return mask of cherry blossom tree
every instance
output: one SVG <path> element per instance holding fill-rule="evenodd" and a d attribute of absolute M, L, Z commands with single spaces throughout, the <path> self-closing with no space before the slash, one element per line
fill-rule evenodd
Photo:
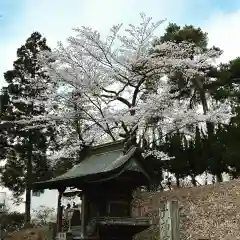
<path fill-rule="evenodd" d="M 52 123 L 61 122 L 64 141 L 68 143 L 71 138 L 71 147 L 63 148 L 62 153 L 74 151 L 83 144 L 96 143 L 107 141 L 114 141 L 122 137 L 138 141 L 147 134 L 150 128 L 161 127 L 162 133 L 166 134 L 178 130 L 187 131 L 189 125 L 196 125 L 202 122 L 226 122 L 231 116 L 231 109 L 228 103 L 222 103 L 217 106 L 212 104 L 207 111 L 201 111 L 197 106 L 189 110 L 189 99 L 177 100 L 176 95 L 172 90 L 174 87 L 168 78 L 177 72 L 191 84 L 190 79 L 196 79 L 197 84 L 201 87 L 201 82 L 207 75 L 215 59 L 221 55 L 221 51 L 214 48 L 205 51 L 193 43 L 185 42 L 177 43 L 169 41 L 164 43 L 152 44 L 157 37 L 157 30 L 163 21 L 153 22 L 151 18 L 141 13 L 141 21 L 138 26 L 130 25 L 124 30 L 122 24 L 116 25 L 111 28 L 108 36 L 102 37 L 99 32 L 87 27 L 73 29 L 76 35 L 68 38 L 66 45 L 59 43 L 58 48 L 50 53 L 44 52 L 39 56 L 39 60 L 48 73 L 52 81 L 49 87 L 48 96 L 42 96 L 34 101 L 44 101 L 51 113 L 38 119 L 24 119 L 23 121 L 34 121 L 47 120 Z M 69 129 L 73 124 L 77 133 L 73 135 Z M 157 153 L 158 157 L 163 157 L 163 153 Z M 45 84 L 38 80 L 37 85 Z"/>

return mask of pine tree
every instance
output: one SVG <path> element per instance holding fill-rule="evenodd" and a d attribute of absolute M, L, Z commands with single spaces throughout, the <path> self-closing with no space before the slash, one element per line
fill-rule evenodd
<path fill-rule="evenodd" d="M 8 94 L 7 93 L 5 88 L 4 87 L 0 93 L 0 120 L 2 116 L 2 115 L 5 110 L 5 106 L 8 104 L 9 98 Z M 6 154 L 7 145 L 7 141 L 6 134 L 0 134 L 0 159 L 3 159 Z M 6 128 L 6 123 L 5 125 L 1 124 L 0 127 L 0 132 L 5 132 Z"/>
<path fill-rule="evenodd" d="M 177 186 L 180 187 L 180 179 L 182 179 L 186 177 L 187 164 L 186 159 L 184 156 L 184 135 L 179 132 L 177 132 L 165 138 L 165 148 L 169 156 L 174 157 L 174 158 L 169 161 L 166 162 L 167 165 L 166 170 L 170 172 L 175 175 L 176 181 Z"/>
<path fill-rule="evenodd" d="M 203 135 L 201 132 L 199 127 L 196 127 L 195 134 L 194 138 L 193 138 L 187 142 L 185 150 L 185 158 L 188 164 L 187 171 L 188 171 L 186 175 L 188 175 L 191 177 L 191 181 L 194 186 L 196 186 L 197 185 L 196 176 L 203 174 L 206 170 L 207 166 L 206 158 L 204 158 L 203 151 L 204 153 L 203 142 Z"/>
<path fill-rule="evenodd" d="M 5 134 L 2 134 L 8 142 L 6 158 L 6 163 L 2 170 L 2 183 L 14 193 L 16 197 L 21 196 L 26 190 L 25 205 L 25 224 L 30 223 L 31 193 L 31 187 L 33 181 L 46 179 L 50 177 L 51 173 L 49 164 L 47 160 L 46 153 L 50 141 L 53 135 L 53 131 L 52 127 L 37 127 L 37 123 L 24 122 L 24 119 L 36 116 L 40 116 L 45 113 L 45 108 L 43 104 L 39 104 L 29 99 L 33 99 L 43 94 L 46 89 L 43 84 L 36 88 L 37 79 L 44 79 L 47 87 L 48 78 L 44 71 L 37 61 L 37 55 L 41 50 L 50 51 L 50 49 L 46 44 L 46 39 L 42 37 L 40 33 L 34 32 L 26 41 L 25 45 L 21 46 L 17 51 L 17 59 L 13 64 L 13 69 L 6 72 L 4 75 L 7 86 L 4 93 L 8 95 L 8 103 L 3 104 L 1 115 L 1 121 L 13 122 L 6 129 Z"/>

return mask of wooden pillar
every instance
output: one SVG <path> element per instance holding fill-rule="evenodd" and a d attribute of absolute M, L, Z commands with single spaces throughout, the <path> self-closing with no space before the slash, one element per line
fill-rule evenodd
<path fill-rule="evenodd" d="M 57 224 L 56 222 L 57 228 L 56 226 L 57 233 L 60 232 L 61 232 L 62 228 L 62 212 L 61 201 L 63 193 L 65 189 L 58 189 L 59 194 L 58 195 L 57 210 Z"/>
<path fill-rule="evenodd" d="M 86 200 L 86 196 L 85 193 L 83 193 L 81 199 L 81 227 L 82 237 L 86 236 L 85 235 L 86 223 L 86 202 L 87 204 Z"/>

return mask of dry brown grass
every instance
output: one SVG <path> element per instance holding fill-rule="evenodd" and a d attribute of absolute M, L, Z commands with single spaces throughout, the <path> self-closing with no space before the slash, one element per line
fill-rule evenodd
<path fill-rule="evenodd" d="M 223 239 L 227 240 L 234 239 L 240 239 L 240 180 L 235 180 L 227 182 L 213 185 L 202 186 L 193 188 L 184 188 L 176 189 L 172 191 L 155 193 L 145 193 L 138 197 L 134 202 L 134 207 L 145 205 L 153 206 L 156 214 L 157 212 L 159 200 L 169 200 L 171 199 L 178 200 L 180 208 L 180 240 L 214 239 L 219 240 Z M 36 228 L 25 230 L 12 234 L 12 236 L 7 238 L 7 240 L 43 240 L 48 239 L 49 233 L 48 227 Z M 157 225 L 153 225 L 149 230 L 141 234 L 137 238 L 138 240 L 149 239 L 159 239 L 157 235 L 159 227 Z"/>
<path fill-rule="evenodd" d="M 159 200 L 169 200 L 171 199 L 178 200 L 180 208 L 180 236 L 181 240 L 192 239 L 190 240 L 201 239 L 240 239 L 240 180 L 229 181 L 229 182 L 192 188 L 182 188 L 175 190 L 162 193 L 150 193 L 144 194 L 134 203 L 137 205 L 152 204 L 156 210 L 157 209 Z M 153 228 L 147 233 L 142 234 L 138 237 L 142 239 L 149 239 L 151 235 L 156 237 L 157 228 L 153 226 Z"/>
<path fill-rule="evenodd" d="M 6 239 L 5 237 L 6 240 L 51 240 L 49 239 L 53 240 L 50 237 L 51 233 L 50 232 L 49 227 L 37 227 L 39 228 L 24 229 L 20 231 L 10 234 L 9 235 Z"/>

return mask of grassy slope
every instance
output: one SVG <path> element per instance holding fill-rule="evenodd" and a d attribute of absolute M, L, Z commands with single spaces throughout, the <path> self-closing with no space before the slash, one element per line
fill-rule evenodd
<path fill-rule="evenodd" d="M 193 240 L 198 239 L 222 239 L 229 236 L 235 239 L 240 239 L 240 180 L 236 180 L 218 184 L 189 188 L 182 188 L 175 190 L 162 193 L 150 193 L 142 195 L 139 200 L 134 203 L 137 205 L 153 205 L 157 212 L 159 200 L 173 199 L 178 200 L 180 207 L 180 230 L 181 240 L 189 239 Z M 140 235 L 138 239 L 146 239 L 147 236 L 152 234 L 155 235 L 159 228 L 153 226 L 152 230 L 150 232 Z"/>

